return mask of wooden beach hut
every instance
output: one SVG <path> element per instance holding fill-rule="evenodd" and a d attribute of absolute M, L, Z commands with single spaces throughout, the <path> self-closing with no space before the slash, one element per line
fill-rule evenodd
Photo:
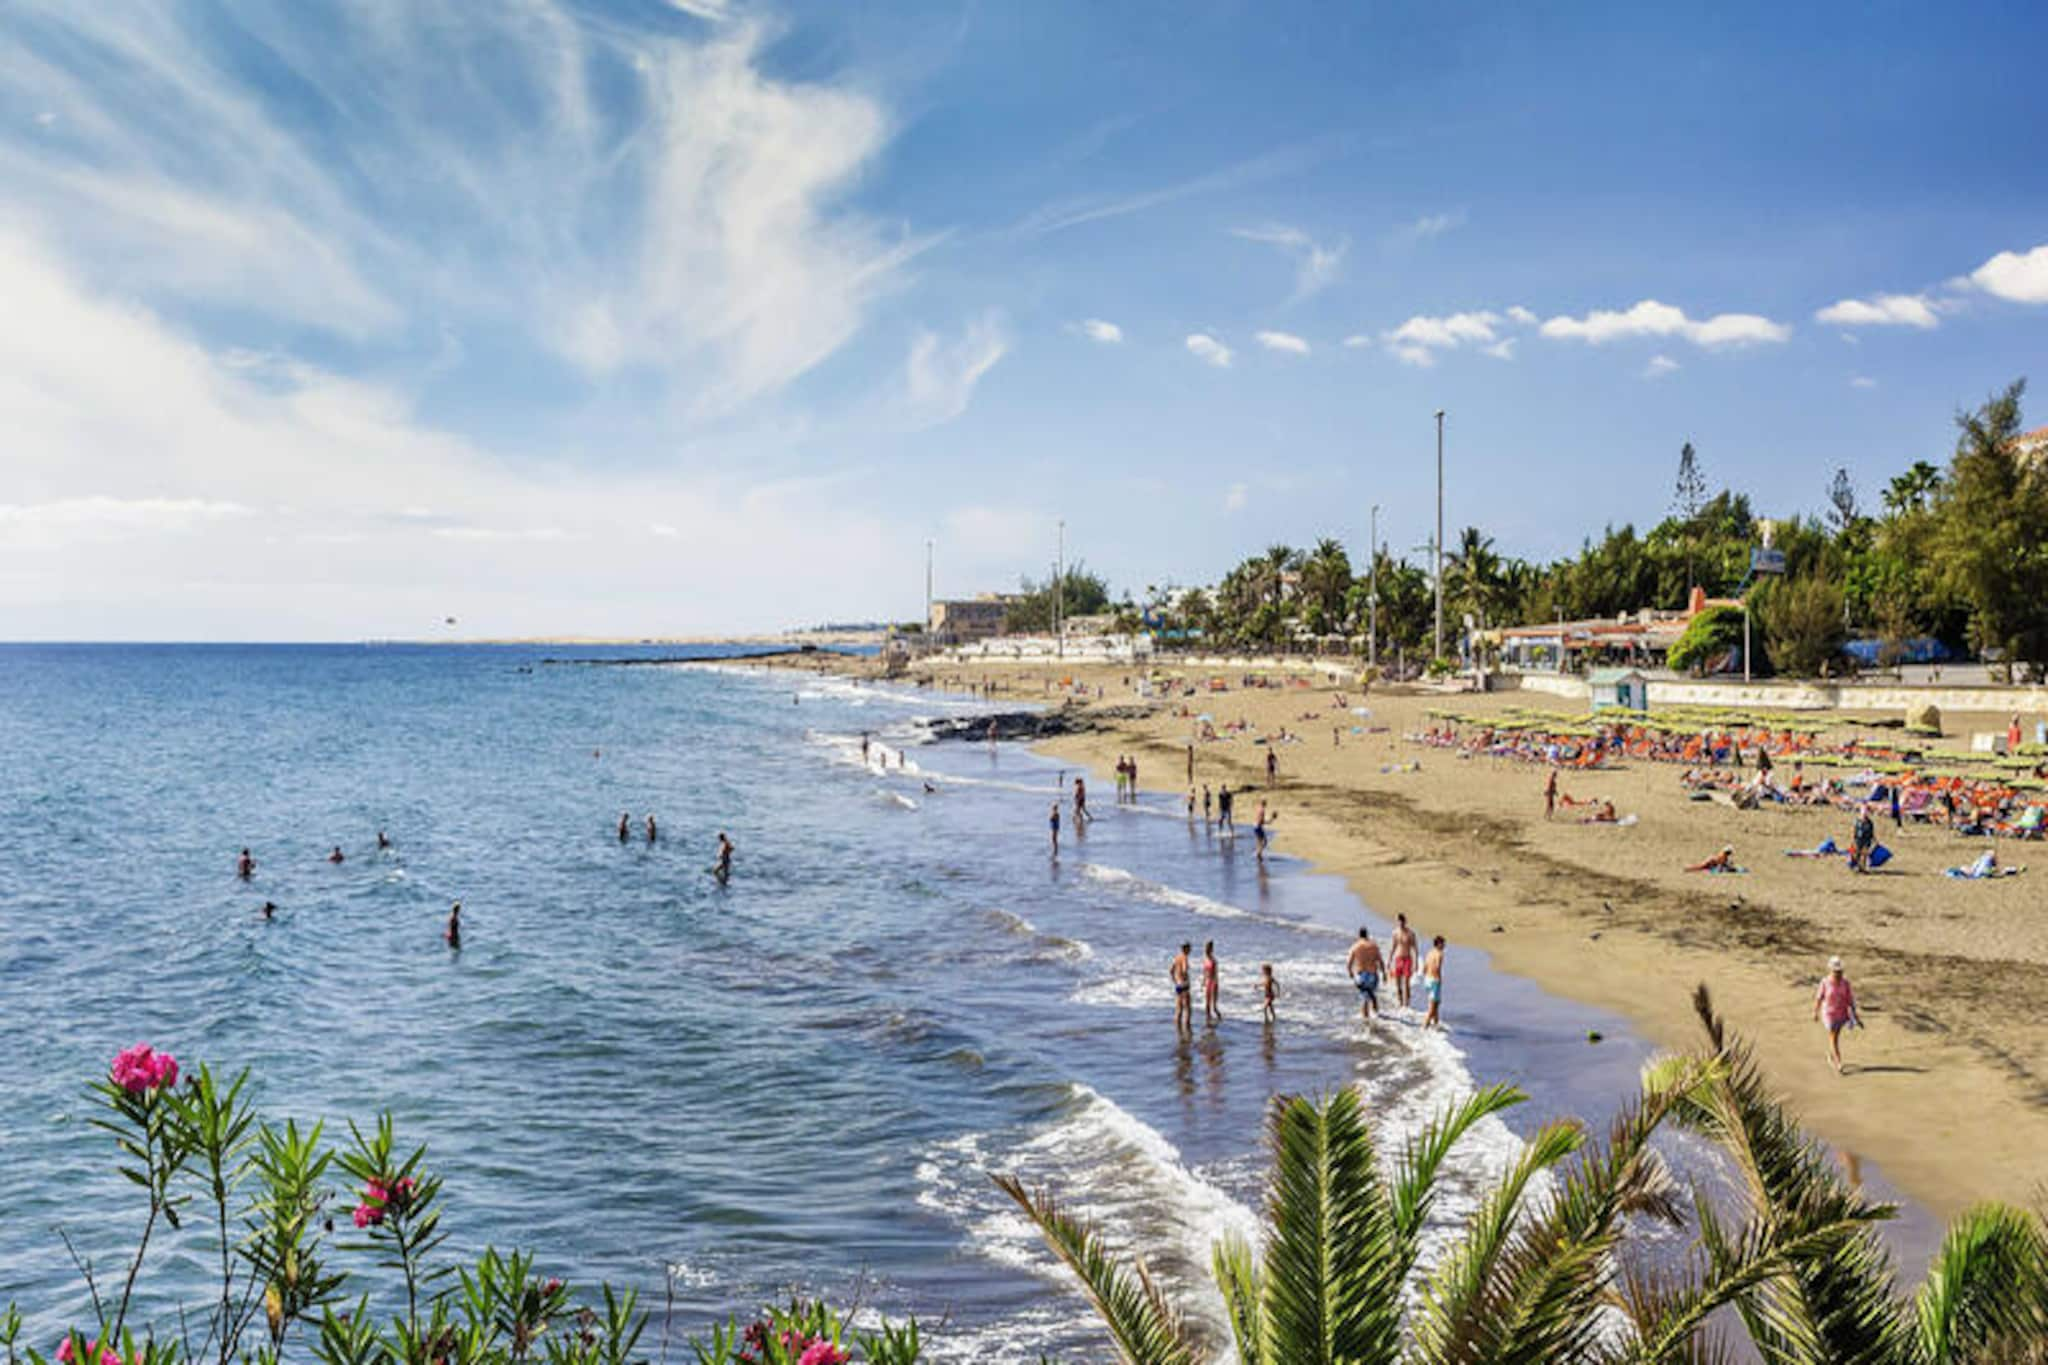
<path fill-rule="evenodd" d="M 1638 711 L 1648 711 L 1647 680 L 1641 672 L 1633 669 L 1611 668 L 1595 670 L 1589 675 L 1590 706 L 1594 713 L 1610 707 Z"/>

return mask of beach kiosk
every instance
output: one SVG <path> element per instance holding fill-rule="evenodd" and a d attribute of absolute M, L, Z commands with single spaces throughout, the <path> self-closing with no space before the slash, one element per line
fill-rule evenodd
<path fill-rule="evenodd" d="M 1595 712 L 1608 708 L 1648 711 L 1647 680 L 1641 672 L 1630 669 L 1611 668 L 1595 670 L 1589 676 L 1590 700 L 1591 709 Z"/>

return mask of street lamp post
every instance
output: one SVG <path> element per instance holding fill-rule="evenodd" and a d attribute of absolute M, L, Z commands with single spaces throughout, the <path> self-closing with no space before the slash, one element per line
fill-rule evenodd
<path fill-rule="evenodd" d="M 1371 507 L 1371 527 L 1369 548 L 1369 640 L 1368 644 L 1369 668 L 1376 671 L 1377 625 L 1377 545 L 1377 517 L 1380 507 L 1377 503 Z"/>
<path fill-rule="evenodd" d="M 930 644 L 933 627 L 933 570 L 934 540 L 927 539 L 926 605 L 925 628 L 927 643 Z"/>
<path fill-rule="evenodd" d="M 1058 521 L 1058 543 L 1055 565 L 1055 615 L 1056 657 L 1064 658 L 1064 615 L 1063 608 L 1064 586 L 1064 519 Z"/>
<path fill-rule="evenodd" d="M 1443 519 L 1444 473 L 1443 453 L 1445 411 L 1437 410 L 1435 414 L 1437 429 L 1437 491 L 1436 528 L 1434 544 L 1434 568 L 1435 592 L 1433 642 L 1433 660 L 1443 658 L 1443 544 L 1444 530 Z"/>

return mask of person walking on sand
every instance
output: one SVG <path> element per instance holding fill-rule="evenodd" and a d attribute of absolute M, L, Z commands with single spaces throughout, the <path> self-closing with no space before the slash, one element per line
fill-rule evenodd
<path fill-rule="evenodd" d="M 1391 937 L 1391 972 L 1398 1003 L 1403 1009 L 1411 1007 L 1411 984 L 1416 964 L 1418 941 L 1404 914 L 1398 914 L 1396 927 Z"/>
<path fill-rule="evenodd" d="M 1219 1002 L 1220 987 L 1218 963 L 1213 940 L 1205 941 L 1203 975 L 1205 1022 L 1212 1025 L 1221 1021 Z"/>
<path fill-rule="evenodd" d="M 1875 844 L 1875 830 L 1868 803 L 1859 806 L 1852 833 L 1852 852 L 1849 865 L 1853 872 L 1862 873 L 1869 871 L 1871 854 Z"/>
<path fill-rule="evenodd" d="M 1175 1022 L 1177 1029 L 1191 1029 L 1190 963 L 1191 943 L 1184 942 L 1170 964 L 1169 975 L 1175 994 Z"/>
<path fill-rule="evenodd" d="M 1275 785 L 1277 778 L 1277 752 L 1269 743 L 1265 760 L 1267 784 L 1269 789 Z"/>
<path fill-rule="evenodd" d="M 1362 1019 L 1371 1020 L 1378 1012 L 1377 992 L 1382 965 L 1381 953 L 1368 928 L 1360 927 L 1358 942 L 1353 945 L 1348 956 L 1346 967 L 1360 995 Z"/>
<path fill-rule="evenodd" d="M 1554 767 L 1549 771 L 1544 790 L 1545 814 L 1545 820 L 1553 819 L 1558 793 L 1558 775 Z"/>
<path fill-rule="evenodd" d="M 1268 962 L 1261 965 L 1261 974 L 1263 1001 L 1263 1021 L 1269 1025 L 1275 1021 L 1276 1013 L 1275 1005 L 1277 992 L 1272 964 Z"/>
<path fill-rule="evenodd" d="M 1814 999 L 1813 1016 L 1827 1028 L 1829 1039 L 1829 1060 L 1832 1068 L 1838 1075 L 1844 1070 L 1840 1048 L 1840 1035 L 1844 1028 L 1852 1024 L 1859 1028 L 1863 1027 L 1856 1004 L 1853 989 L 1845 974 L 1843 960 L 1838 956 L 1830 957 L 1828 974 L 1821 980 Z"/>
<path fill-rule="evenodd" d="M 1424 1022 L 1425 1027 L 1434 1029 L 1441 1028 L 1440 1012 L 1442 989 L 1442 978 L 1446 941 L 1443 935 L 1438 935 L 1433 938 L 1431 951 L 1425 956 L 1422 968 L 1423 982 L 1428 1004 Z"/>
<path fill-rule="evenodd" d="M 1059 802 L 1055 801 L 1050 804 L 1049 820 L 1051 856 L 1056 859 L 1058 854 L 1061 818 Z"/>
<path fill-rule="evenodd" d="M 461 914 L 462 906 L 460 901 L 455 901 L 452 906 L 444 933 L 445 940 L 450 950 L 459 951 L 461 947 Z"/>

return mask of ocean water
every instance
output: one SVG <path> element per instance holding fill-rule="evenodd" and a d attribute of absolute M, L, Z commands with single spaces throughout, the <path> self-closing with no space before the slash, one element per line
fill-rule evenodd
<path fill-rule="evenodd" d="M 1222 1330 L 1205 1266 L 1216 1235 L 1255 1232 L 1264 1168 L 1260 1126 L 1272 1096 L 1358 1082 L 1395 1141 L 1480 1077 L 1521 1081 L 1536 1100 L 1479 1133 L 1456 1162 L 1435 1231 L 1446 1236 L 1531 1125 L 1561 1111 L 1603 1116 L 1629 1093 L 1645 1050 L 1617 1022 L 1487 971 L 1471 945 L 1453 946 L 1443 1036 L 1423 1033 L 1412 1015 L 1364 1030 L 1341 961 L 1359 923 L 1385 927 L 1333 880 L 1278 854 L 1260 871 L 1245 839 L 1220 840 L 1162 797 L 1118 809 L 1109 784 L 1091 784 L 1097 821 L 1050 860 L 1044 815 L 1065 771 L 1015 745 L 921 744 L 915 717 L 974 712 L 976 702 L 741 667 L 548 665 L 534 648 L 0 646 L 0 988 L 9 1040 L 0 1062 L 0 1300 L 19 1299 L 43 1336 L 87 1315 L 56 1226 L 107 1265 L 140 1218 L 80 1095 L 117 1049 L 144 1039 L 191 1062 L 253 1067 L 262 1111 L 331 1124 L 388 1109 L 444 1177 L 453 1249 L 516 1245 L 541 1250 L 548 1273 L 634 1285 L 683 1332 L 797 1289 L 925 1320 L 939 1360 L 1108 1359 L 1084 1304 L 989 1178 L 1007 1171 L 1053 1187 L 1146 1256 L 1205 1332 Z M 1223 1025 L 1176 1036 L 1165 969 L 1177 943 L 1211 939 L 1223 963 Z M 1258 964 L 1274 963 L 1281 991 L 1278 1023 L 1257 1020 Z M 721 828 L 739 847 L 728 886 L 706 874 Z M 440 931 L 452 899 L 465 903 L 463 951 L 448 952 Z M 253 883 L 232 875 L 243 845 L 259 859 Z"/>

